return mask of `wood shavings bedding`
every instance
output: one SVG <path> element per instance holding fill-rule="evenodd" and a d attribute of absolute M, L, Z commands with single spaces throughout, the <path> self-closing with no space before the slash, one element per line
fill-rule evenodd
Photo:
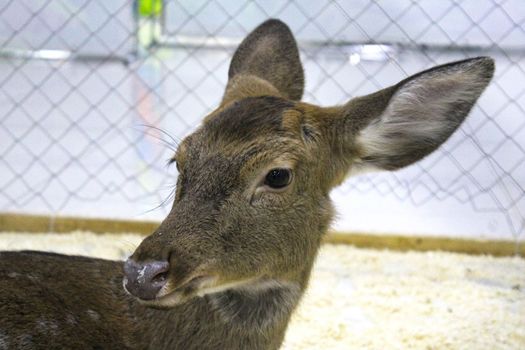
<path fill-rule="evenodd" d="M 525 349 L 525 259 L 517 257 L 498 258 L 438 252 L 397 252 L 361 249 L 340 245 L 326 245 L 321 249 L 307 292 L 293 318 L 288 330 L 283 349 L 453 349 Z M 0 250 L 36 249 L 114 259 L 125 259 L 143 237 L 133 234 L 96 234 L 84 232 L 75 232 L 70 234 L 44 234 L 0 233 Z"/>

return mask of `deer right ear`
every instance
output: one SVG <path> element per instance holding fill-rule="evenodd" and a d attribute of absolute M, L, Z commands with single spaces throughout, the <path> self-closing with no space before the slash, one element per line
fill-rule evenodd
<path fill-rule="evenodd" d="M 338 184 L 350 170 L 359 172 L 363 170 L 395 170 L 409 165 L 423 158 L 438 148 L 458 128 L 470 111 L 476 101 L 491 80 L 494 72 L 494 63 L 491 58 L 481 57 L 438 66 L 410 77 L 395 85 L 372 94 L 354 99 L 345 105 L 331 110 L 331 117 L 329 117 L 330 142 L 333 146 L 333 163 L 338 164 L 333 185 Z"/>
<path fill-rule="evenodd" d="M 244 39 L 236 50 L 231 62 L 228 75 L 229 80 L 223 98 L 222 105 L 245 97 L 271 95 L 293 100 L 300 100 L 302 96 L 304 87 L 304 76 L 296 42 L 288 26 L 279 20 L 271 19 L 261 24 Z"/>

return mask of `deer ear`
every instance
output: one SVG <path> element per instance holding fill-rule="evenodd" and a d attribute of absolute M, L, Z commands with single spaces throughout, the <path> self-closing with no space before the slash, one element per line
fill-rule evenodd
<path fill-rule="evenodd" d="M 304 87 L 304 76 L 296 42 L 288 26 L 279 20 L 271 19 L 261 24 L 243 40 L 233 56 L 228 73 L 228 82 L 222 103 L 223 104 L 245 97 L 253 96 L 272 95 L 294 100 L 300 100 L 302 96 Z"/>
<path fill-rule="evenodd" d="M 494 71 L 494 63 L 491 58 L 481 57 L 435 67 L 410 77 L 393 86 L 367 96 L 357 98 L 337 109 L 331 125 L 344 133 L 333 131 L 340 142 L 342 136 L 344 146 L 339 146 L 346 160 L 342 162 L 346 168 L 341 172 L 369 170 L 395 170 L 411 164 L 423 158 L 438 148 L 460 125 L 492 78 Z"/>

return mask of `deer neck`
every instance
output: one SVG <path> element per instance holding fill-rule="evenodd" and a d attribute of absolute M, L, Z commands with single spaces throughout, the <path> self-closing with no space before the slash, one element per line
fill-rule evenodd
<path fill-rule="evenodd" d="M 296 283 L 286 283 L 270 279 L 263 279 L 244 287 L 232 289 L 195 298 L 188 302 L 167 310 L 142 309 L 138 310 L 140 319 L 146 318 L 151 322 L 145 322 L 144 339 L 147 343 L 145 347 L 164 349 L 216 349 L 218 343 L 222 348 L 235 349 L 278 349 L 284 338 L 286 329 L 293 311 L 296 307 L 306 287 L 309 271 L 301 273 L 302 279 Z"/>
<path fill-rule="evenodd" d="M 304 290 L 298 283 L 284 283 L 280 281 L 269 279 L 265 279 L 242 288 L 229 290 L 219 293 L 207 295 L 205 298 L 209 304 L 210 308 L 218 315 L 221 320 L 233 327 L 249 328 L 261 332 L 283 324 L 287 323 L 301 296 Z"/>

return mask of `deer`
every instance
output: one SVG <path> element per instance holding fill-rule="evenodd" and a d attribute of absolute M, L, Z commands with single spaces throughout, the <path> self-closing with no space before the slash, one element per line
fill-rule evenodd
<path fill-rule="evenodd" d="M 278 19 L 269 19 L 258 26 L 240 43 L 231 60 L 226 88 L 218 108 L 205 117 L 196 130 L 181 141 L 169 162 L 177 164 L 178 174 L 174 199 L 170 212 L 153 233 L 145 238 L 125 262 L 33 251 L 0 252 L 0 349 L 278 349 L 282 344 L 291 317 L 307 287 L 317 253 L 334 215 L 329 193 L 349 176 L 366 171 L 395 171 L 421 160 L 444 143 L 462 123 L 492 78 L 495 63 L 490 57 L 477 57 L 434 67 L 409 77 L 394 85 L 336 106 L 322 107 L 300 101 L 304 91 L 304 75 L 297 44 L 288 26 Z"/>

